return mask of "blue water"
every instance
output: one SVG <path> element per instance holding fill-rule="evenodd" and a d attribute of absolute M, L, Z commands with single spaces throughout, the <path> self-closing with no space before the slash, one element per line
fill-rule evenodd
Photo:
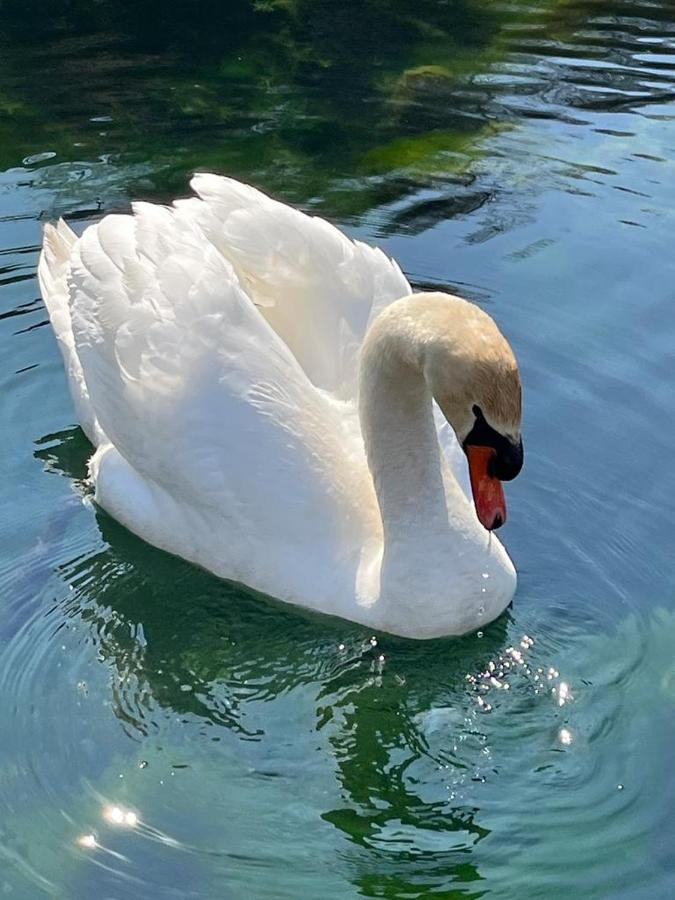
<path fill-rule="evenodd" d="M 675 417 L 675 10 L 664 0 L 543 0 L 537 4 L 404 2 L 332 5 L 301 0 L 194 4 L 159 11 L 150 0 L 94 5 L 4 1 L 0 50 L 0 472 L 0 891 L 12 898 L 471 898 L 670 898 L 675 896 L 675 654 L 675 593 L 672 573 Z M 78 429 L 35 275 L 42 223 L 64 213 L 78 228 L 138 197 L 162 200 L 186 193 L 189 174 L 206 168 L 244 178 L 387 249 L 417 286 L 457 290 L 495 316 L 518 354 L 525 387 L 526 468 L 508 488 L 510 518 L 502 534 L 521 576 L 512 610 L 484 632 L 461 640 L 406 642 L 256 598 L 143 544 L 90 505 L 85 478 L 89 444 Z"/>

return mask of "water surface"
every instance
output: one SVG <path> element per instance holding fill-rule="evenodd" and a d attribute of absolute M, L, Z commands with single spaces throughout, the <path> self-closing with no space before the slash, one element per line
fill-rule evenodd
<path fill-rule="evenodd" d="M 673 536 L 675 373 L 675 10 L 666 0 L 543 0 L 536 4 L 470 0 L 332 4 L 299 0 L 186 4 L 170 11 L 146 0 L 91 3 L 3 0 L 0 76 L 0 371 L 2 408 L 0 504 L 0 890 L 15 898 L 462 898 L 669 898 L 675 895 L 675 717 Z M 143 544 L 91 506 L 85 477 L 89 445 L 77 426 L 35 276 L 42 222 L 63 214 L 78 228 L 135 198 L 163 200 L 186 193 L 190 173 L 203 168 L 242 177 L 387 249 L 417 286 L 457 290 L 493 313 L 517 350 L 525 384 L 526 469 L 508 489 L 511 518 L 502 533 L 521 575 L 510 613 L 481 633 L 461 640 L 410 643 L 258 599 Z"/>

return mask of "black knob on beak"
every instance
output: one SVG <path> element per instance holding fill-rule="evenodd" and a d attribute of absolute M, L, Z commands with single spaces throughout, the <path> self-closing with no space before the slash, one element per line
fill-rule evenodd
<path fill-rule="evenodd" d="M 517 443 L 505 438 L 496 449 L 496 454 L 491 463 L 491 474 L 502 481 L 506 481 L 513 480 L 520 472 L 523 466 L 524 456 L 522 439 L 518 439 Z"/>
<path fill-rule="evenodd" d="M 463 442 L 465 452 L 469 446 L 491 447 L 495 452 L 489 466 L 489 473 L 491 477 L 504 481 L 513 480 L 520 472 L 523 465 L 524 456 L 522 438 L 515 440 L 500 433 L 487 422 L 479 406 L 474 405 L 473 409 L 476 419 L 473 427 Z"/>

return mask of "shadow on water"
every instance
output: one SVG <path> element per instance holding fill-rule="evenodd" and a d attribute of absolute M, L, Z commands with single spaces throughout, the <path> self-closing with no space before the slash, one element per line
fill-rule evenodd
<path fill-rule="evenodd" d="M 418 642 L 371 634 L 346 622 L 297 610 L 217 578 L 144 543 L 100 511 L 95 516 L 106 547 L 60 566 L 59 573 L 70 589 L 59 613 L 67 621 L 78 620 L 97 649 L 100 662 L 110 668 L 112 707 L 125 733 L 140 744 L 161 736 L 177 716 L 184 726 L 217 741 L 244 742 L 269 778 L 284 772 L 285 761 L 265 761 L 266 747 L 279 739 L 277 718 L 269 711 L 274 702 L 309 688 L 313 701 L 312 728 L 334 762 L 337 794 L 334 809 L 318 809 L 321 818 L 346 836 L 355 849 L 345 854 L 363 896 L 420 896 L 423 888 L 478 880 L 480 876 L 467 854 L 489 831 L 480 824 L 480 811 L 449 795 L 429 797 L 429 775 L 440 768 L 454 771 L 457 785 L 480 778 L 482 745 L 479 710 L 467 673 L 487 672 L 492 660 L 504 655 L 508 617 L 490 626 L 480 638 Z M 92 449 L 78 428 L 41 438 L 36 455 L 48 471 L 71 478 L 81 491 L 86 492 L 86 461 Z M 373 875 L 373 853 L 380 862 L 381 874 Z"/>

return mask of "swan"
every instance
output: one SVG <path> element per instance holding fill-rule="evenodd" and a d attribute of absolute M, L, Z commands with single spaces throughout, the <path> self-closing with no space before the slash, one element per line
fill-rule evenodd
<path fill-rule="evenodd" d="M 150 543 L 221 576 L 286 602 L 401 636 L 427 638 L 468 633 L 494 620 L 509 605 L 516 587 L 515 568 L 500 541 L 490 533 L 507 517 L 501 481 L 516 477 L 522 465 L 521 384 L 513 351 L 490 316 L 472 303 L 445 293 L 414 293 L 397 264 L 378 249 L 350 239 L 321 218 L 307 216 L 234 179 L 198 173 L 191 183 L 195 196 L 166 206 L 135 202 L 129 215 L 110 214 L 77 237 L 64 221 L 46 226 L 38 271 L 41 290 L 62 355 L 77 416 L 95 450 L 88 465 L 96 503 L 127 528 Z"/>

